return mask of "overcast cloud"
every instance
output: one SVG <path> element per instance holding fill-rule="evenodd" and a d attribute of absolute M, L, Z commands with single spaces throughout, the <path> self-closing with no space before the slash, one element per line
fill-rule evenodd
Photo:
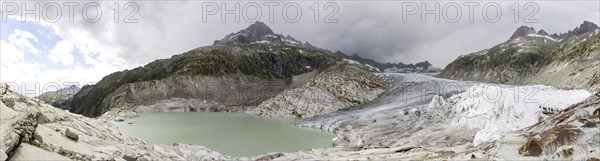
<path fill-rule="evenodd" d="M 402 22 L 402 3 L 410 2 L 366 1 L 334 2 L 340 8 L 333 18 L 338 19 L 339 23 L 313 23 L 313 10 L 309 9 L 315 2 L 304 1 L 298 2 L 302 9 L 302 17 L 297 23 L 289 23 L 282 18 L 281 6 L 292 2 L 277 2 L 281 4 L 275 9 L 274 22 L 269 22 L 267 7 L 263 5 L 264 1 L 240 1 L 241 7 L 251 2 L 255 2 L 261 6 L 262 16 L 260 20 L 268 24 L 275 32 L 290 35 L 303 42 L 307 41 L 316 46 L 334 51 L 340 50 L 348 54 L 356 53 L 363 57 L 374 59 L 381 62 L 395 62 L 414 63 L 426 60 L 439 67 L 443 67 L 459 56 L 484 49 L 507 40 L 518 26 L 525 25 L 545 30 L 549 33 L 557 33 L 566 32 L 578 26 L 585 20 L 600 24 L 600 2 L 596 1 L 551 1 L 535 2 L 539 9 L 533 18 L 540 22 L 534 23 L 523 23 L 526 14 L 530 11 L 523 8 L 526 2 L 519 2 L 521 10 L 519 22 L 513 22 L 513 12 L 510 7 L 514 2 L 494 2 L 501 6 L 502 16 L 498 22 L 492 23 L 484 20 L 482 14 L 482 6 L 490 2 L 481 2 L 475 7 L 474 22 L 469 22 L 468 8 L 464 5 L 465 1 L 456 1 L 461 8 L 461 20 L 456 23 L 448 23 L 442 18 L 439 23 L 435 22 L 433 16 L 429 15 L 426 22 L 422 23 L 420 14 L 408 16 L 408 22 Z M 101 1 L 103 12 L 101 21 L 90 23 L 83 20 L 80 9 L 75 11 L 74 23 L 68 22 L 68 10 L 64 7 L 62 19 L 55 23 L 41 22 L 41 27 L 49 29 L 58 39 L 47 46 L 47 50 L 41 50 L 42 46 L 31 47 L 27 42 L 21 43 L 7 39 L 2 41 L 2 81 L 45 82 L 56 81 L 95 82 L 111 72 L 133 68 L 146 64 L 156 59 L 167 58 L 195 48 L 208 45 L 230 33 L 243 29 L 251 23 L 245 21 L 235 22 L 230 14 L 224 24 L 219 14 L 210 15 L 207 22 L 202 21 L 202 4 L 207 2 L 195 1 L 153 1 L 135 2 L 140 8 L 134 18 L 138 18 L 139 23 L 115 23 L 109 8 L 114 2 Z M 28 38 L 22 33 L 17 34 L 12 30 L 7 30 L 11 24 L 2 23 L 2 37 L 14 36 L 31 41 L 46 41 L 39 38 L 49 33 L 21 30 L 34 34 L 35 38 Z M 322 8 L 327 2 L 318 0 L 321 21 L 331 10 Z M 38 54 L 35 60 L 27 58 L 27 54 Z M 235 2 L 225 1 L 228 8 L 232 8 Z M 434 7 L 434 2 L 427 2 L 426 6 L 430 9 Z M 453 1 L 440 2 L 440 8 Z M 21 19 L 17 16 L 10 16 L 14 22 Z M 122 7 L 127 2 L 117 1 Z M 127 11 L 121 11 L 121 20 Z M 16 70 L 18 64 L 20 72 L 7 72 Z M 82 5 L 90 2 L 82 0 Z M 213 2 L 221 6 L 221 1 Z M 421 2 L 413 1 L 421 7 Z M 448 9 L 448 13 L 457 12 Z M 46 66 L 54 64 L 52 68 Z"/>

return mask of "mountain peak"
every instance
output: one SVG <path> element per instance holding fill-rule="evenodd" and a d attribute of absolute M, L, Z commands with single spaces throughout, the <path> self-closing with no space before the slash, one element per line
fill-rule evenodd
<path fill-rule="evenodd" d="M 549 34 L 544 30 L 542 29 L 537 32 L 538 35 L 549 36 Z"/>
<path fill-rule="evenodd" d="M 510 39 L 514 39 L 519 37 L 526 36 L 530 34 L 536 34 L 535 28 L 526 26 L 522 26 L 518 28 L 513 34 L 510 38 Z"/>
<path fill-rule="evenodd" d="M 265 35 L 274 34 L 270 27 L 265 24 L 265 23 L 258 21 L 256 21 L 256 22 L 252 24 L 245 29 L 241 31 L 239 32 L 241 32 L 258 37 L 261 37 Z"/>
<path fill-rule="evenodd" d="M 580 26 L 580 28 L 595 28 L 593 29 L 599 28 L 595 23 L 588 21 L 584 21 Z"/>
<path fill-rule="evenodd" d="M 214 45 L 240 45 L 257 44 L 276 45 L 299 46 L 303 46 L 303 44 L 289 35 L 285 36 L 281 34 L 275 34 L 271 28 L 264 23 L 259 21 L 257 21 L 246 28 L 235 33 L 231 33 L 222 39 L 214 42 Z"/>
<path fill-rule="evenodd" d="M 585 33 L 590 31 L 594 31 L 600 28 L 595 24 L 592 22 L 588 21 L 584 21 L 579 27 L 575 28 L 572 32 L 577 35 Z"/>

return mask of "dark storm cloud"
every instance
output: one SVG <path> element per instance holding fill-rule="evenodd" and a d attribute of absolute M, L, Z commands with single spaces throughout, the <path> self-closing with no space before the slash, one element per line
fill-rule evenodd
<path fill-rule="evenodd" d="M 474 21 L 469 23 L 468 8 L 464 5 L 465 1 L 456 2 L 461 8 L 462 19 L 456 23 L 448 23 L 442 17 L 440 22 L 436 23 L 433 16 L 428 16 L 425 23 L 421 22 L 419 11 L 416 15 L 408 16 L 408 22 L 402 22 L 402 3 L 410 3 L 422 7 L 422 2 L 359 1 L 335 2 L 340 8 L 334 17 L 340 22 L 334 23 L 313 22 L 313 12 L 310 8 L 315 2 L 302 1 L 298 2 L 282 1 L 274 16 L 274 22 L 269 22 L 268 9 L 263 6 L 261 21 L 266 22 L 275 32 L 290 35 L 301 41 L 307 41 L 316 46 L 334 51 L 340 50 L 348 54 L 357 53 L 361 56 L 383 62 L 399 62 L 412 63 L 427 60 L 439 67 L 443 67 L 460 55 L 484 49 L 507 40 L 515 29 L 522 25 L 532 26 L 539 30 L 543 28 L 549 33 L 564 32 L 574 28 L 586 20 L 599 23 L 600 7 L 597 1 L 572 2 L 568 1 L 555 2 L 551 1 L 535 2 L 539 9 L 534 17 L 540 22 L 534 23 L 513 22 L 513 13 L 509 8 L 515 2 L 476 2 L 480 5 L 475 8 Z M 74 23 L 62 21 L 52 25 L 65 39 L 75 41 L 80 32 L 71 32 L 76 31 L 87 32 L 90 38 L 111 49 L 108 55 L 104 52 L 98 52 L 98 59 L 104 58 L 108 61 L 115 60 L 116 65 L 130 68 L 145 64 L 155 59 L 166 58 L 202 46 L 211 45 L 213 41 L 244 28 L 251 23 L 243 20 L 235 23 L 230 15 L 224 24 L 219 15 L 209 16 L 207 22 L 202 21 L 202 1 L 142 1 L 137 3 L 141 9 L 136 15 L 140 22 L 135 24 L 114 23 L 109 13 L 104 16 L 109 19 L 96 23 L 89 23 L 79 20 Z M 281 15 L 281 7 L 287 3 L 298 3 L 303 11 L 301 20 L 295 23 L 286 22 Z M 498 3 L 503 12 L 500 21 L 493 23 L 485 21 L 482 16 L 482 7 L 488 3 Z M 319 1 L 321 7 L 319 18 L 321 19 L 330 12 L 322 6 L 327 2 Z M 230 8 L 237 2 L 223 1 L 209 3 L 218 4 L 226 3 Z M 435 2 L 428 1 L 426 5 L 428 9 L 433 9 Z M 108 13 L 111 2 L 101 3 Z M 446 4 L 454 2 L 446 1 L 440 3 L 440 10 Z M 521 9 L 520 19 L 524 18 L 526 11 Z M 252 1 L 240 1 L 241 7 Z M 524 7 L 525 2 L 520 2 L 520 8 Z M 259 1 L 260 6 L 265 2 Z M 450 16 L 453 11 L 449 10 Z"/>
<path fill-rule="evenodd" d="M 585 20 L 598 23 L 600 15 L 598 2 L 589 1 L 583 2 L 536 2 L 530 5 L 538 6 L 538 10 L 533 17 L 539 21 L 535 23 L 524 23 L 523 20 L 530 10 L 521 10 L 519 17 L 519 22 L 515 23 L 513 19 L 514 13 L 510 8 L 515 2 L 479 2 L 479 8 L 475 7 L 473 22 L 469 22 L 467 8 L 460 2 L 456 2 L 461 6 L 463 11 L 461 20 L 455 23 L 446 22 L 442 17 L 439 23 L 435 22 L 433 16 L 426 17 L 426 22 L 421 22 L 420 15 L 408 16 L 408 22 L 403 22 L 401 9 L 404 2 L 352 2 L 340 3 L 340 24 L 334 24 L 320 25 L 316 31 L 302 31 L 313 34 L 306 34 L 290 31 L 302 35 L 302 40 L 310 40 L 313 44 L 333 50 L 341 50 L 348 54 L 357 53 L 362 56 L 374 59 L 383 62 L 403 62 L 414 63 L 419 61 L 428 60 L 437 66 L 443 67 L 460 55 L 466 54 L 491 47 L 496 44 L 506 41 L 520 25 L 534 26 L 537 30 L 544 29 L 550 33 L 559 32 L 565 32 L 576 27 Z M 483 7 L 488 3 L 497 3 L 503 11 L 500 21 L 492 23 L 485 20 L 481 12 Z M 426 6 L 430 9 L 434 7 L 434 2 L 427 2 Z M 440 9 L 446 4 L 452 2 L 440 2 Z M 526 2 L 519 2 L 520 7 L 524 7 Z M 491 18 L 495 14 L 489 14 Z M 421 7 L 421 3 L 416 3 Z"/>

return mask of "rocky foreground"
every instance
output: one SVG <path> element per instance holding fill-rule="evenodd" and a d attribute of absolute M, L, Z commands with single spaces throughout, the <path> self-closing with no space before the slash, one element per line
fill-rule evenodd
<path fill-rule="evenodd" d="M 3 83 L 0 87 L 1 96 L 0 117 L 0 160 L 228 160 L 234 158 L 221 155 L 219 153 L 200 146 L 179 144 L 167 145 L 147 145 L 141 140 L 122 135 L 117 129 L 113 128 L 111 123 L 101 121 L 65 111 L 32 99 L 21 96 L 8 89 Z"/>

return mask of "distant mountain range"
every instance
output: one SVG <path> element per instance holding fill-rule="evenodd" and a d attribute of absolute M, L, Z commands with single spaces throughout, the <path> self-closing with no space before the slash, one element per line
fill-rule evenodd
<path fill-rule="evenodd" d="M 81 88 L 78 87 L 74 85 L 68 87 L 60 89 L 56 91 L 52 91 L 46 92 L 36 97 L 38 99 L 48 104 L 50 104 L 56 107 L 65 107 L 66 103 L 68 103 L 70 100 Z"/>
<path fill-rule="evenodd" d="M 399 63 L 381 63 L 371 59 L 361 57 L 356 53 L 352 55 L 347 55 L 340 51 L 337 51 L 331 54 L 345 59 L 354 61 L 360 63 L 364 68 L 373 72 L 399 73 L 405 73 L 428 72 L 440 72 L 442 69 L 435 67 L 427 61 L 420 62 L 415 64 L 405 64 L 401 62 Z"/>
<path fill-rule="evenodd" d="M 319 50 L 337 57 L 345 59 L 350 62 L 358 65 L 362 68 L 374 72 L 385 72 L 383 71 L 392 72 L 438 72 L 442 70 L 432 66 L 428 61 L 420 62 L 415 64 L 393 63 L 381 63 L 371 59 L 360 57 L 358 54 L 348 55 L 340 51 L 332 52 L 328 50 L 316 47 L 308 42 L 303 43 L 288 35 L 284 36 L 283 34 L 274 34 L 272 30 L 265 24 L 261 22 L 256 22 L 245 29 L 228 35 L 222 39 L 215 41 L 213 45 L 229 45 L 252 44 L 262 44 L 274 46 L 285 46 L 304 47 Z"/>

